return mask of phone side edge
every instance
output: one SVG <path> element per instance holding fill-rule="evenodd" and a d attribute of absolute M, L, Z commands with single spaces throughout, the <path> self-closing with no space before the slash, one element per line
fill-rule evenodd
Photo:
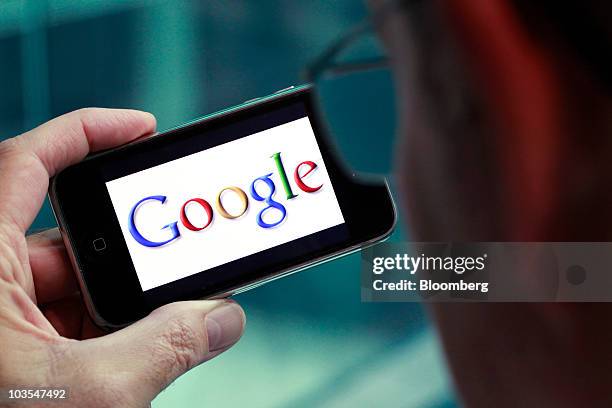
<path fill-rule="evenodd" d="M 57 198 L 57 175 L 50 179 L 48 194 L 51 205 L 52 212 L 56 221 L 63 242 L 79 286 L 82 298 L 89 315 L 96 325 L 106 330 L 111 331 L 124 326 L 118 325 L 114 325 L 105 320 L 98 312 L 93 301 L 88 287 L 83 276 L 83 271 L 80 266 L 77 255 L 73 248 L 70 233 L 65 222 L 61 206 Z"/>

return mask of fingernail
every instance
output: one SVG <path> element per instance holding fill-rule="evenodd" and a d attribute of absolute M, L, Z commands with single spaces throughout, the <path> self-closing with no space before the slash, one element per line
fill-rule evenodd
<path fill-rule="evenodd" d="M 208 339 L 209 352 L 211 352 L 222 349 L 238 341 L 242 334 L 244 328 L 245 318 L 244 313 L 239 305 L 235 303 L 227 303 L 214 309 L 205 317 L 205 322 Z"/>

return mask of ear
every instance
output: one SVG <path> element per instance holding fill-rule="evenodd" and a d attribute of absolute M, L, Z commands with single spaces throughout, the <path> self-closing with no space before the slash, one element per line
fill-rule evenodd
<path fill-rule="evenodd" d="M 564 148 L 562 139 L 560 81 L 552 55 L 529 34 L 508 0 L 452 0 L 438 3 L 443 9 L 461 50 L 466 56 L 475 83 L 480 85 L 483 99 L 497 128 L 495 132 L 496 159 L 499 164 L 503 193 L 507 200 L 507 217 L 512 227 L 510 238 L 518 240 L 534 240 L 543 239 L 554 211 L 557 192 L 557 176 L 561 163 L 561 155 Z"/>

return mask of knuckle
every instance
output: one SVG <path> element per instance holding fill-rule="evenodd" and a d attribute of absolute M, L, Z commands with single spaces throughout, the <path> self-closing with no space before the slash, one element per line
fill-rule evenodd
<path fill-rule="evenodd" d="M 19 153 L 20 151 L 19 145 L 19 141 L 17 137 L 13 137 L 0 142 L 0 156 L 4 159 L 10 158 L 12 156 Z"/>
<path fill-rule="evenodd" d="M 205 348 L 202 339 L 183 317 L 172 317 L 166 324 L 166 328 L 158 337 L 154 347 L 154 355 L 161 371 L 167 372 L 176 369 L 182 372 L 186 371 L 198 364 Z"/>
<path fill-rule="evenodd" d="M 95 131 L 99 126 L 100 118 L 100 114 L 99 116 L 100 109 L 96 108 L 82 108 L 73 112 L 75 118 L 76 118 L 75 122 L 78 123 L 77 130 L 79 134 L 84 134 L 87 136 L 91 131 Z"/>
<path fill-rule="evenodd" d="M 18 173 L 39 175 L 41 170 L 45 172 L 42 161 L 36 154 L 33 148 L 32 139 L 37 134 L 33 131 L 29 131 L 17 136 L 0 142 L 0 164 L 6 165 L 2 170 Z M 57 149 L 54 145 L 50 145 L 49 150 Z"/>

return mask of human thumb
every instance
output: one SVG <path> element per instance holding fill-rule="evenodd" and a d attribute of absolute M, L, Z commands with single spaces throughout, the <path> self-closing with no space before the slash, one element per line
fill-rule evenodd
<path fill-rule="evenodd" d="M 112 392 L 124 406 L 138 406 L 147 404 L 168 385 L 191 368 L 215 357 L 229 348 L 241 337 L 245 324 L 245 316 L 243 310 L 237 303 L 227 300 L 189 301 L 170 304 L 153 311 L 150 315 L 128 327 L 106 336 L 81 342 L 82 350 L 93 360 L 90 366 L 99 380 L 104 378 L 106 382 L 102 388 Z"/>

